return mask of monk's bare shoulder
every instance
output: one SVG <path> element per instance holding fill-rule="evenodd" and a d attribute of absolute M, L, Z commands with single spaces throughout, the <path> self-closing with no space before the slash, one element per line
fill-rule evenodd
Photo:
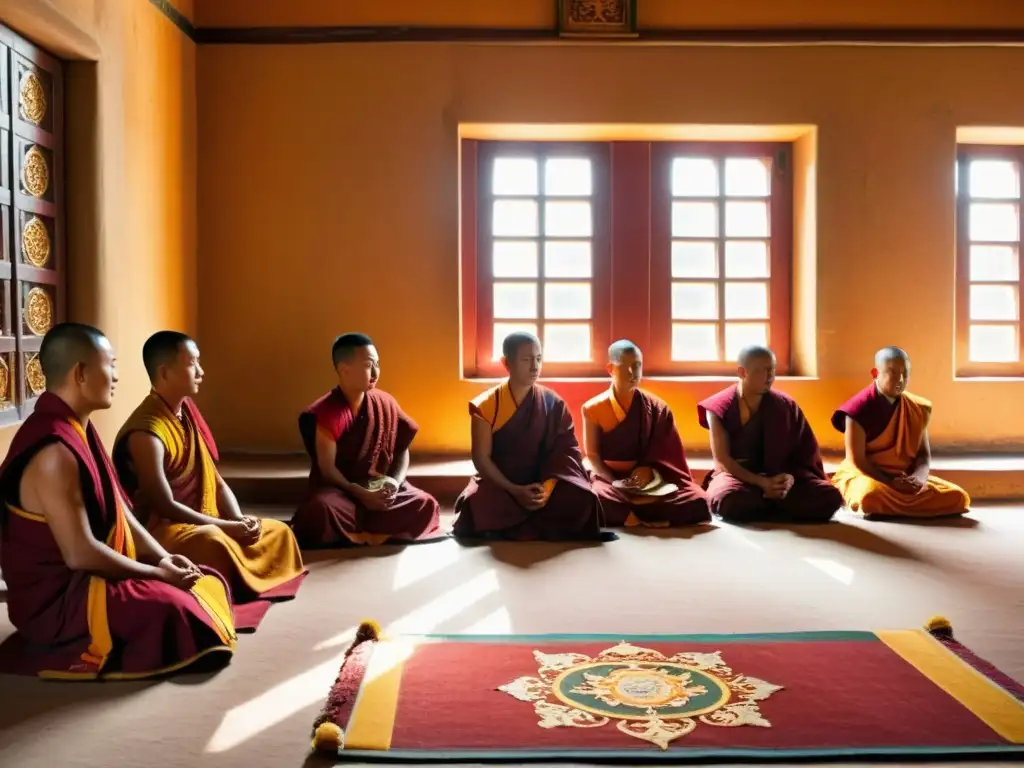
<path fill-rule="evenodd" d="M 41 501 L 46 498 L 55 498 L 55 494 L 62 496 L 72 496 L 79 485 L 79 475 L 78 460 L 72 451 L 62 442 L 54 442 L 41 449 L 27 464 L 21 478 L 20 496 L 21 504 L 27 509 L 40 509 L 44 506 Z"/>
<path fill-rule="evenodd" d="M 73 452 L 62 442 L 58 441 L 50 444 L 40 450 L 26 465 L 25 473 L 44 473 L 48 475 L 64 474 L 69 472 L 74 473 L 77 479 L 78 461 Z"/>

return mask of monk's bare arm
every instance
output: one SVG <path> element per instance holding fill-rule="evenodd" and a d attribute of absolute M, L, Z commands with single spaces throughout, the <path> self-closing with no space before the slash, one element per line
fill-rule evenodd
<path fill-rule="evenodd" d="M 175 501 L 164 470 L 164 448 L 162 443 L 156 436 L 143 432 L 134 432 L 129 437 L 128 446 L 133 467 L 139 483 L 137 505 L 145 507 L 147 511 L 172 522 L 196 525 L 215 525 L 230 531 L 234 520 L 212 518 Z"/>
<path fill-rule="evenodd" d="M 600 428 L 598 424 L 587 417 L 585 412 L 583 416 L 584 430 L 584 447 L 585 453 L 591 464 L 594 473 L 609 482 L 614 482 L 616 478 L 609 468 L 604 463 L 598 449 L 600 442 Z"/>
<path fill-rule="evenodd" d="M 216 476 L 217 486 L 216 494 L 217 502 L 217 508 L 219 513 L 223 519 L 237 521 L 242 521 L 244 518 L 237 500 L 232 490 L 218 471 Z"/>
<path fill-rule="evenodd" d="M 388 475 L 400 485 L 404 482 L 411 462 L 411 456 L 408 448 L 396 456 L 388 470 Z"/>
<path fill-rule="evenodd" d="M 708 411 L 707 418 L 710 429 L 711 447 L 714 463 L 721 469 L 744 483 L 762 488 L 766 487 L 767 479 L 746 469 L 732 458 L 728 434 L 720 420 Z"/>
<path fill-rule="evenodd" d="M 923 433 L 920 447 L 914 463 L 912 475 L 923 485 L 927 484 L 930 471 L 931 450 L 927 429 Z"/>
<path fill-rule="evenodd" d="M 125 557 L 95 538 L 90 528 L 80 482 L 78 462 L 69 449 L 60 443 L 43 448 L 28 464 L 22 478 L 22 501 L 28 507 L 44 515 L 68 568 L 116 580 L 132 578 L 145 579 L 160 579 L 159 570 L 154 566 Z"/>
<path fill-rule="evenodd" d="M 326 433 L 320 429 L 316 430 L 316 455 L 317 465 L 322 477 L 330 483 L 351 494 L 358 486 L 346 479 L 336 465 L 337 455 L 336 442 Z"/>
<path fill-rule="evenodd" d="M 844 437 L 846 456 L 860 472 L 881 483 L 888 485 L 892 483 L 892 478 L 882 471 L 866 456 L 866 435 L 863 428 L 849 416 L 846 416 L 846 426 Z"/>
<path fill-rule="evenodd" d="M 130 511 L 126 509 L 125 516 L 136 546 L 136 553 L 140 561 L 151 564 L 157 564 L 162 560 L 171 556 L 153 537 Z"/>
<path fill-rule="evenodd" d="M 490 423 L 480 417 L 472 416 L 471 424 L 472 459 L 475 467 L 482 477 L 487 479 L 506 491 L 512 492 L 517 486 L 509 481 L 491 459 L 492 443 L 492 435 Z"/>

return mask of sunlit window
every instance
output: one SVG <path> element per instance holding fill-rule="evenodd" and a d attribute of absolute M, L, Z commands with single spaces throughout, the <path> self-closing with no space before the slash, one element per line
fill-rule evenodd
<path fill-rule="evenodd" d="M 1000 157 L 996 149 L 988 148 L 981 157 L 963 152 L 958 167 L 959 221 L 959 276 L 967 285 L 961 293 L 963 306 L 958 306 L 958 317 L 965 342 L 968 366 L 1002 366 L 1020 363 L 1020 311 L 1019 307 L 1020 275 L 1019 257 L 1021 241 L 1020 210 L 1020 161 L 1012 155 Z"/>

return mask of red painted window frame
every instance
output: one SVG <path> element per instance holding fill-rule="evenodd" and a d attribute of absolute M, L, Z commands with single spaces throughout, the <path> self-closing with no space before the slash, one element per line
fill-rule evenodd
<path fill-rule="evenodd" d="M 732 375 L 735 371 L 735 361 L 679 363 L 670 360 L 671 326 L 671 232 L 670 157 L 685 153 L 716 157 L 757 156 L 773 157 L 771 207 L 770 343 L 776 352 L 779 374 L 791 373 L 791 302 L 793 226 L 792 145 L 788 143 L 742 142 L 649 142 L 645 141 L 559 142 L 504 142 L 463 139 L 461 145 L 461 288 L 463 376 L 467 378 L 490 378 L 503 376 L 500 364 L 490 361 L 491 341 L 490 279 L 483 246 L 489 235 L 485 209 L 488 197 L 480 192 L 489 188 L 488 161 L 498 151 L 536 152 L 538 147 L 564 147 L 576 151 L 588 151 L 595 160 L 595 214 L 592 335 L 592 360 L 585 364 L 545 363 L 544 378 L 580 378 L 605 375 L 605 347 L 616 338 L 629 338 L 644 350 L 647 375 L 678 376 Z"/>

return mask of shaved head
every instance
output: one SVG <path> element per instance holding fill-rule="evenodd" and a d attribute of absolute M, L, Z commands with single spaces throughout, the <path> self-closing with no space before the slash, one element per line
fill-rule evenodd
<path fill-rule="evenodd" d="M 901 347 L 889 346 L 878 350 L 875 354 L 873 376 L 878 390 L 888 398 L 897 398 L 906 390 L 910 374 L 910 363 L 909 356 Z"/>
<path fill-rule="evenodd" d="M 626 339 L 622 339 L 611 344 L 608 350 L 608 358 L 610 363 L 615 364 L 622 364 L 624 355 L 631 354 L 642 359 L 642 353 L 636 344 Z"/>
<path fill-rule="evenodd" d="M 754 361 L 761 360 L 774 360 L 775 356 L 772 350 L 766 346 L 752 345 L 743 348 L 740 352 L 737 359 L 738 365 L 745 368 L 749 368 Z"/>
<path fill-rule="evenodd" d="M 99 329 L 86 324 L 67 322 L 55 325 L 47 332 L 40 347 L 39 358 L 45 379 L 47 390 L 52 392 L 64 384 L 70 372 L 79 364 L 88 364 L 93 362 L 104 344 L 108 344 L 105 336 Z"/>
<path fill-rule="evenodd" d="M 540 342 L 538 338 L 532 334 L 525 332 L 515 332 L 505 337 L 502 346 L 502 352 L 504 357 L 510 359 L 515 358 L 520 348 L 524 345 L 530 344 L 535 345 L 540 348 Z"/>
<path fill-rule="evenodd" d="M 154 334 L 144 343 L 142 351 L 143 361 L 151 382 L 155 381 L 161 366 L 173 366 L 177 361 L 178 356 L 181 346 L 193 340 L 183 332 L 164 330 Z"/>
<path fill-rule="evenodd" d="M 353 332 L 339 335 L 334 342 L 332 346 L 332 361 L 335 367 L 344 362 L 350 362 L 353 358 L 356 350 L 373 346 L 373 341 L 367 334 Z"/>
<path fill-rule="evenodd" d="M 910 361 L 909 356 L 904 349 L 894 346 L 888 346 L 880 349 L 875 353 L 874 364 L 875 368 L 880 369 L 884 368 L 886 363 L 892 360 L 900 360 L 909 365 Z"/>
<path fill-rule="evenodd" d="M 606 369 L 611 377 L 613 389 L 620 396 L 631 397 L 630 393 L 638 388 L 642 378 L 643 366 L 643 359 L 642 352 L 636 344 L 626 339 L 622 339 L 613 343 L 608 350 L 608 363 Z"/>

